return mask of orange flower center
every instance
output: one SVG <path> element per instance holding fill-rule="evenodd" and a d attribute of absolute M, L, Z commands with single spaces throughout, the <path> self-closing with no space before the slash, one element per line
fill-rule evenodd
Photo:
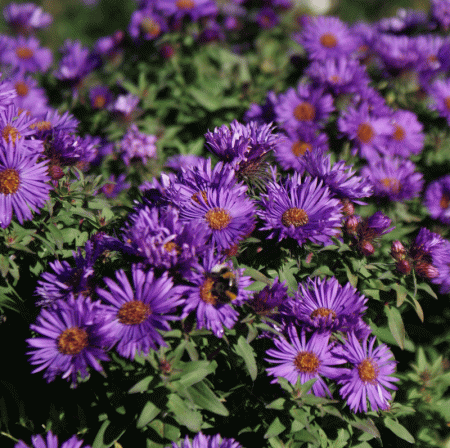
<path fill-rule="evenodd" d="M 17 48 L 16 48 L 15 52 L 18 58 L 23 59 L 30 59 L 34 54 L 33 50 L 26 47 L 19 47 Z"/>
<path fill-rule="evenodd" d="M 372 360 L 370 358 L 366 358 L 359 364 L 357 368 L 360 379 L 364 382 L 369 382 L 373 383 L 377 378 L 379 373 L 379 369 L 377 364 Z"/>
<path fill-rule="evenodd" d="M 341 77 L 336 75 L 334 75 L 330 77 L 330 82 L 334 84 L 337 84 L 341 82 Z"/>
<path fill-rule="evenodd" d="M 313 374 L 317 373 L 320 363 L 319 358 L 313 353 L 304 351 L 298 353 L 294 360 L 294 366 L 301 372 Z"/>
<path fill-rule="evenodd" d="M 199 193 L 201 195 L 205 203 L 208 204 L 206 191 L 202 191 L 198 192 L 193 195 L 192 195 L 191 199 L 195 202 L 201 205 L 201 203 L 198 197 Z"/>
<path fill-rule="evenodd" d="M 441 198 L 439 202 L 440 207 L 443 209 L 447 209 L 450 205 L 450 196 L 448 195 L 449 194 L 443 193 Z"/>
<path fill-rule="evenodd" d="M 205 218 L 207 222 L 211 229 L 216 230 L 223 230 L 228 226 L 231 221 L 231 216 L 225 209 L 221 208 L 213 208 L 206 213 Z"/>
<path fill-rule="evenodd" d="M 117 314 L 119 322 L 125 325 L 136 325 L 140 324 L 146 320 L 151 314 L 151 309 L 149 305 L 140 301 L 130 301 L 132 302 L 127 302 L 122 305 Z"/>
<path fill-rule="evenodd" d="M 20 179 L 19 174 L 17 170 L 10 168 L 8 168 L 0 172 L 0 193 L 7 195 L 8 194 L 13 194 L 17 192 L 19 188 L 20 183 Z"/>
<path fill-rule="evenodd" d="M 444 101 L 445 105 L 448 110 L 450 110 L 450 96 L 449 96 L 445 98 Z"/>
<path fill-rule="evenodd" d="M 52 129 L 52 125 L 51 122 L 47 121 L 38 121 L 38 122 L 31 124 L 29 127 L 33 129 L 37 128 L 40 131 L 48 131 Z"/>
<path fill-rule="evenodd" d="M 384 178 L 380 180 L 380 181 L 382 185 L 391 191 L 396 194 L 400 192 L 401 186 L 400 182 L 397 179 L 393 178 Z"/>
<path fill-rule="evenodd" d="M 314 319 L 319 316 L 322 317 L 328 317 L 330 314 L 332 317 L 332 321 L 334 321 L 335 320 L 337 316 L 335 312 L 333 310 L 326 308 L 321 307 L 313 311 L 310 316 L 313 320 Z"/>
<path fill-rule="evenodd" d="M 358 139 L 363 143 L 369 143 L 372 139 L 374 135 L 374 131 L 371 125 L 367 123 L 362 123 L 358 126 L 357 135 Z"/>
<path fill-rule="evenodd" d="M 310 143 L 303 142 L 299 140 L 294 143 L 293 144 L 291 148 L 292 153 L 296 156 L 299 157 L 299 156 L 303 156 L 306 152 L 311 151 L 312 147 Z"/>
<path fill-rule="evenodd" d="M 214 279 L 207 277 L 200 288 L 200 297 L 205 303 L 210 304 L 214 306 L 217 302 L 217 298 L 214 294 L 213 296 L 212 290 L 214 286 Z"/>
<path fill-rule="evenodd" d="M 403 141 L 405 137 L 405 132 L 403 128 L 397 124 L 395 124 L 395 129 L 393 135 L 394 140 L 399 141 Z"/>
<path fill-rule="evenodd" d="M 322 35 L 320 39 L 320 43 L 323 44 L 321 45 L 327 48 L 332 48 L 336 46 L 337 44 L 337 40 L 335 36 L 333 34 L 329 33 L 326 33 Z"/>
<path fill-rule="evenodd" d="M 105 105 L 106 104 L 106 100 L 105 96 L 101 95 L 96 95 L 93 102 L 93 107 L 99 109 L 103 108 Z"/>
<path fill-rule="evenodd" d="M 59 352 L 65 355 L 76 355 L 80 353 L 84 348 L 88 346 L 88 335 L 86 331 L 78 327 L 72 327 L 63 331 L 57 339 L 57 348 Z"/>
<path fill-rule="evenodd" d="M 305 210 L 297 208 L 291 208 L 283 213 L 281 220 L 284 226 L 289 227 L 292 225 L 295 227 L 299 227 L 304 225 L 309 222 L 309 218 L 307 213 Z"/>
<path fill-rule="evenodd" d="M 29 88 L 25 82 L 17 82 L 15 85 L 16 92 L 18 95 L 23 97 L 27 95 L 29 91 Z"/>
<path fill-rule="evenodd" d="M 178 255 L 180 252 L 180 248 L 175 242 L 171 241 L 164 244 L 163 247 L 164 248 L 166 252 L 173 252 L 175 251 Z"/>
<path fill-rule="evenodd" d="M 196 3 L 192 0 L 177 0 L 176 3 L 177 8 L 183 10 L 190 10 L 194 8 L 195 4 Z"/>
<path fill-rule="evenodd" d="M 296 119 L 300 121 L 310 121 L 314 120 L 316 113 L 315 107 L 311 104 L 307 102 L 302 102 L 295 107 L 294 110 L 293 114 Z"/>
<path fill-rule="evenodd" d="M 144 18 L 140 25 L 141 28 L 144 32 L 152 37 L 155 37 L 159 35 L 161 31 L 161 28 L 157 21 L 151 18 L 147 17 L 148 18 Z"/>
<path fill-rule="evenodd" d="M 2 137 L 9 143 L 11 137 L 12 142 L 15 143 L 16 139 L 21 137 L 20 132 L 19 134 L 18 129 L 8 124 L 3 128 L 2 133 Z"/>

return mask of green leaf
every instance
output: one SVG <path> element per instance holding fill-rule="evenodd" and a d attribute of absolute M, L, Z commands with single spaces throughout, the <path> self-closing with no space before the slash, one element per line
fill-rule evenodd
<path fill-rule="evenodd" d="M 416 312 L 419 318 L 423 323 L 424 321 L 424 313 L 422 308 L 420 304 L 417 299 L 413 298 L 412 297 L 413 304 Z"/>
<path fill-rule="evenodd" d="M 201 381 L 208 375 L 214 372 L 215 368 L 213 364 L 207 361 L 193 361 L 185 364 L 180 377 L 179 382 L 185 389 L 190 386 Z"/>
<path fill-rule="evenodd" d="M 242 357 L 245 363 L 248 372 L 252 380 L 255 381 L 257 374 L 257 367 L 255 357 L 252 349 L 250 345 L 244 337 L 240 336 L 237 343 L 234 347 L 237 354 Z"/>
<path fill-rule="evenodd" d="M 286 428 L 281 422 L 278 417 L 276 417 L 271 424 L 268 429 L 264 436 L 264 438 L 268 439 L 276 436 L 283 432 Z"/>
<path fill-rule="evenodd" d="M 411 444 L 415 443 L 415 441 L 414 437 L 410 434 L 406 428 L 396 421 L 387 417 L 384 420 L 384 422 L 385 426 L 389 429 L 397 436 Z"/>
<path fill-rule="evenodd" d="M 216 414 L 224 416 L 228 416 L 229 412 L 220 400 L 208 386 L 203 382 L 201 382 L 189 387 L 187 391 L 196 405 L 200 407 Z"/>
<path fill-rule="evenodd" d="M 2 277 L 6 277 L 7 274 L 9 270 L 9 261 L 8 257 L 5 256 L 0 254 L 0 272 L 2 276 Z"/>
<path fill-rule="evenodd" d="M 136 425 L 138 429 L 140 429 L 144 427 L 150 423 L 161 411 L 158 407 L 153 404 L 152 402 L 148 401 L 145 405 L 137 421 Z"/>
<path fill-rule="evenodd" d="M 405 342 L 405 330 L 401 315 L 397 308 L 390 307 L 386 305 L 385 308 L 385 312 L 388 318 L 388 325 L 393 337 L 400 348 L 404 350 Z"/>
<path fill-rule="evenodd" d="M 364 420 L 348 420 L 348 424 L 349 423 L 354 427 L 359 429 L 364 432 L 368 433 L 375 437 L 379 439 L 381 438 L 380 434 L 374 423 L 371 419 L 368 419 Z"/>
<path fill-rule="evenodd" d="M 178 423 L 185 426 L 193 432 L 199 432 L 201 428 L 202 418 L 200 413 L 195 411 L 188 407 L 185 401 L 175 394 L 170 394 L 167 406 L 173 412 L 174 416 Z"/>
<path fill-rule="evenodd" d="M 399 307 L 403 304 L 407 296 L 408 290 L 403 286 L 397 283 L 396 283 L 392 285 L 392 287 L 396 292 L 397 299 L 396 306 Z"/>
<path fill-rule="evenodd" d="M 279 398 L 275 400 L 267 405 L 266 406 L 267 409 L 271 409 L 282 410 L 284 409 L 284 405 L 286 401 L 287 400 L 283 398 Z"/>
<path fill-rule="evenodd" d="M 135 393 L 141 393 L 147 391 L 150 384 L 154 377 L 150 375 L 144 378 L 137 383 L 131 388 L 129 389 L 128 393 L 132 394 Z"/>
<path fill-rule="evenodd" d="M 356 288 L 357 287 L 358 279 L 357 275 L 353 274 L 349 266 L 345 265 L 344 266 L 346 271 L 347 277 L 351 285 Z"/>
<path fill-rule="evenodd" d="M 426 292 L 434 298 L 436 299 L 438 298 L 436 294 L 428 283 L 427 283 L 424 282 L 417 285 L 418 289 L 420 289 Z"/>

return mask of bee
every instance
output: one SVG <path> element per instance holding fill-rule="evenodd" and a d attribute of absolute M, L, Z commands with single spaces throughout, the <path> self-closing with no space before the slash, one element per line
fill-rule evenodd
<path fill-rule="evenodd" d="M 233 301 L 237 298 L 238 294 L 238 280 L 235 272 L 232 271 L 228 265 L 224 264 L 220 264 L 213 267 L 210 274 L 211 277 L 214 281 L 211 292 L 213 296 L 217 297 L 217 300 L 221 303 L 225 304 L 229 303 Z"/>

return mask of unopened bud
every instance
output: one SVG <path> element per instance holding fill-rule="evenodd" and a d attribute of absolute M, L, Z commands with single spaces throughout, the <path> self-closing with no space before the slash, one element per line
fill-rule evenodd
<path fill-rule="evenodd" d="M 352 215 L 347 218 L 345 222 L 345 228 L 346 232 L 350 235 L 352 235 L 356 234 L 359 222 L 358 218 L 354 215 Z"/>
<path fill-rule="evenodd" d="M 396 266 L 397 271 L 401 273 L 402 274 L 406 275 L 410 274 L 411 270 L 411 266 L 408 260 L 404 259 L 402 260 L 397 261 Z"/>
<path fill-rule="evenodd" d="M 57 180 L 61 179 L 65 175 L 63 170 L 62 169 L 59 165 L 51 165 L 49 168 L 49 175 L 51 176 L 52 180 Z"/>
<path fill-rule="evenodd" d="M 433 279 L 439 276 L 439 272 L 437 268 L 431 264 L 428 263 L 423 261 L 420 261 L 415 264 L 415 269 L 417 273 L 421 276 L 429 279 Z"/>
<path fill-rule="evenodd" d="M 392 243 L 391 250 L 391 256 L 397 261 L 403 260 L 405 258 L 406 254 L 406 250 L 403 245 L 399 240 L 397 240 Z"/>
<path fill-rule="evenodd" d="M 342 199 L 340 201 L 342 205 L 342 210 L 345 216 L 351 216 L 353 215 L 355 210 L 354 207 L 353 203 L 348 199 L 346 198 Z"/>
<path fill-rule="evenodd" d="M 362 241 L 359 243 L 359 247 L 362 254 L 367 256 L 372 255 L 375 251 L 374 246 L 368 241 Z"/>

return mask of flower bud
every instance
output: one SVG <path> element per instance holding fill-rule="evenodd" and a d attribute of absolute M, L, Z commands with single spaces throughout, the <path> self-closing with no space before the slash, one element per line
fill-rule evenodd
<path fill-rule="evenodd" d="M 342 207 L 343 214 L 346 216 L 351 216 L 353 215 L 355 210 L 354 207 L 353 203 L 348 199 L 346 198 L 340 200 Z"/>
<path fill-rule="evenodd" d="M 346 232 L 350 235 L 355 235 L 357 231 L 357 228 L 359 223 L 359 219 L 354 215 L 352 215 L 347 218 L 345 222 L 345 228 Z"/>
<path fill-rule="evenodd" d="M 51 165 L 48 170 L 49 172 L 50 177 L 51 175 L 52 180 L 58 180 L 65 176 L 63 169 L 58 165 Z"/>
<path fill-rule="evenodd" d="M 415 271 L 421 276 L 429 279 L 433 279 L 439 276 L 439 272 L 437 268 L 431 264 L 424 261 L 420 261 L 415 264 Z"/>
<path fill-rule="evenodd" d="M 401 273 L 402 274 L 406 275 L 410 274 L 411 270 L 411 266 L 408 260 L 404 259 L 402 260 L 397 261 L 396 266 L 397 271 Z"/>
<path fill-rule="evenodd" d="M 403 245 L 399 240 L 397 240 L 392 243 L 391 250 L 391 256 L 397 261 L 403 260 L 405 258 L 406 254 L 406 250 Z"/>
<path fill-rule="evenodd" d="M 371 242 L 367 241 L 361 241 L 359 244 L 359 248 L 362 254 L 367 256 L 372 255 L 375 251 L 374 247 Z"/>

